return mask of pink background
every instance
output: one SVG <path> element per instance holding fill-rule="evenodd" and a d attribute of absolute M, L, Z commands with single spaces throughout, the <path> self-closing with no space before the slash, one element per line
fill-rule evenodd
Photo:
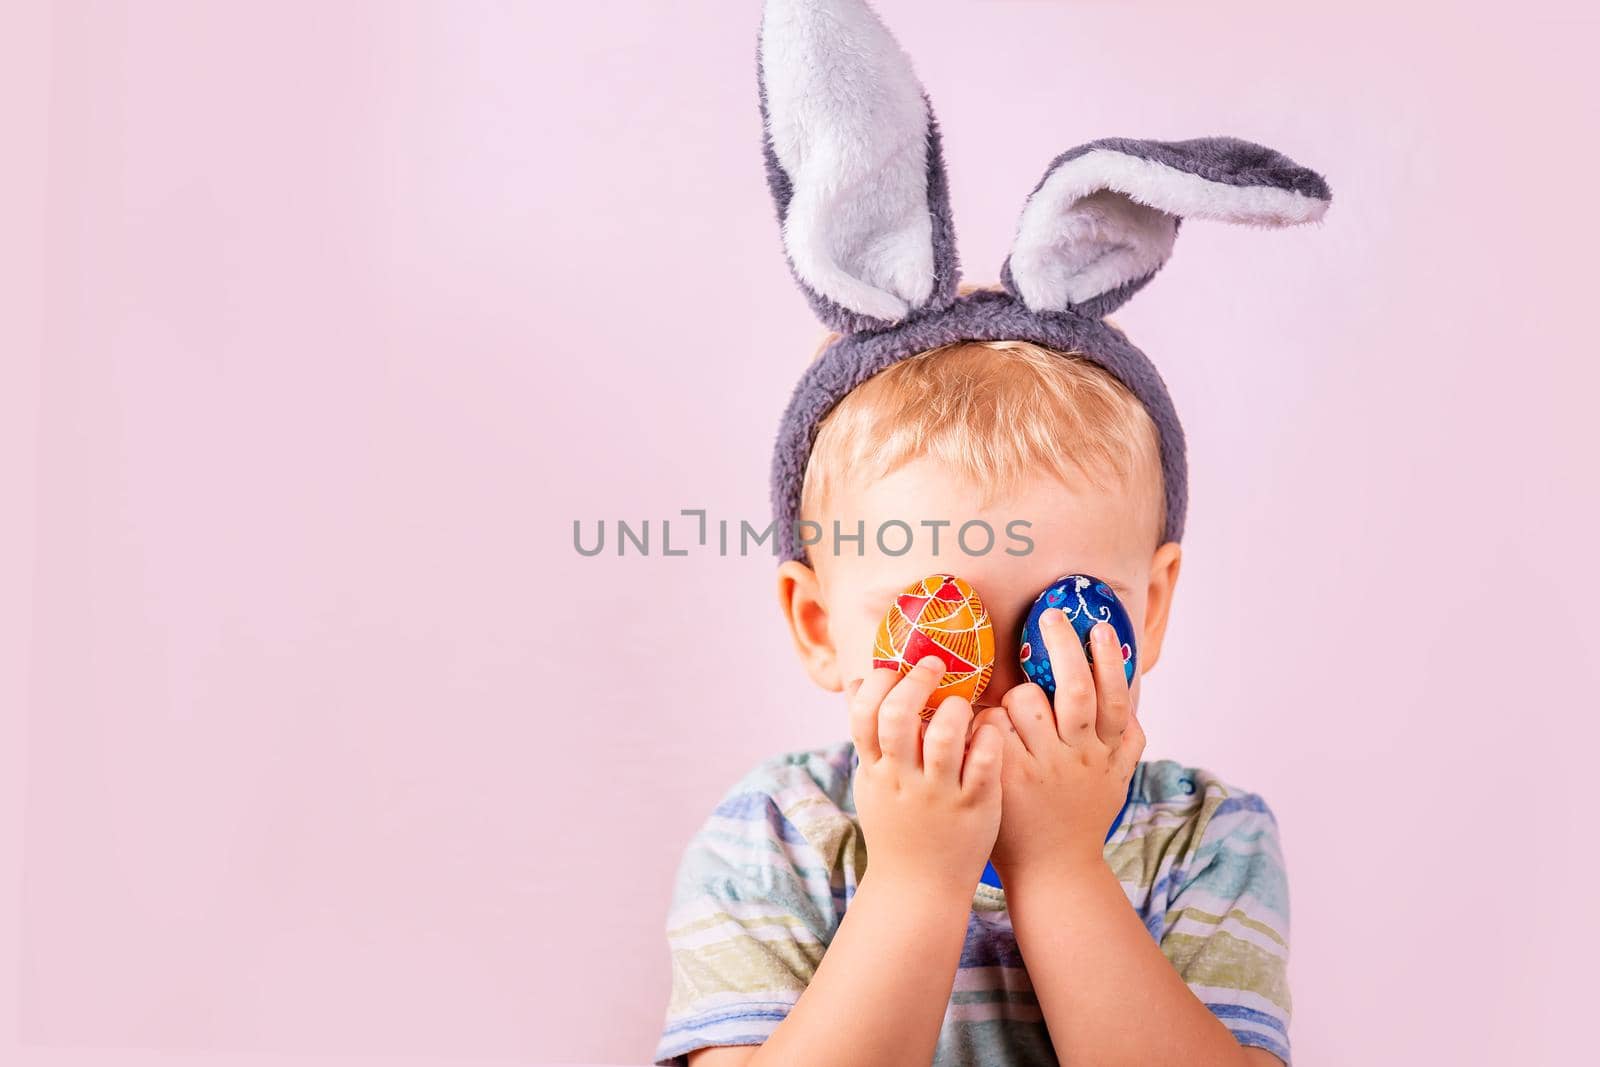
<path fill-rule="evenodd" d="M 649 1061 L 668 991 L 663 917 L 680 848 L 728 784 L 763 756 L 844 738 L 843 711 L 802 677 L 773 604 L 771 559 L 576 557 L 572 520 L 764 517 L 769 441 L 819 331 L 784 268 L 761 167 L 753 53 L 758 3 L 96 3 L 11 0 L 0 15 L 0 620 L 0 1004 L 0 1048 L 31 1063 L 168 1062 L 161 1050 L 241 1064 Z M 1550 1063 L 1579 1054 L 1594 983 L 1595 513 L 1596 25 L 1550 5 L 1262 4 L 883 2 L 942 118 L 966 276 L 994 279 L 1024 197 L 1056 151 L 1103 134 L 1172 138 L 1229 132 L 1273 145 L 1330 176 L 1336 201 L 1323 227 L 1274 235 L 1191 224 L 1166 272 L 1118 317 L 1164 372 L 1190 436 L 1193 504 L 1169 647 L 1144 692 L 1151 755 L 1182 757 L 1265 794 L 1279 815 L 1291 869 L 1298 1063 Z"/>

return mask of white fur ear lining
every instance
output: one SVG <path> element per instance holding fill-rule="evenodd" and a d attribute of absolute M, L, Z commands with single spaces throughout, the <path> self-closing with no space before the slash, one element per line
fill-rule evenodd
<path fill-rule="evenodd" d="M 936 284 L 934 228 L 929 197 L 930 111 L 911 61 L 873 11 L 860 0 L 767 0 L 758 50 L 770 150 L 793 192 L 783 209 L 783 241 L 797 279 L 819 296 L 853 312 L 891 323 L 929 302 Z"/>
<path fill-rule="evenodd" d="M 1058 310 L 1083 302 L 1157 270 L 1170 256 L 1176 237 L 1178 219 L 1110 190 L 1097 190 L 1071 202 L 1064 209 L 1036 194 L 1025 211 L 1011 256 L 1010 269 L 1022 299 L 1030 308 Z"/>
<path fill-rule="evenodd" d="M 1251 183 L 1220 182 L 1166 163 L 1100 147 L 1065 160 L 1051 170 L 1026 203 L 1007 267 L 1017 294 L 1033 310 L 1063 310 L 1129 287 L 1128 293 L 1159 270 L 1171 254 L 1180 218 L 1205 218 L 1249 225 L 1281 227 L 1319 220 L 1329 206 L 1325 195 L 1314 196 L 1283 184 L 1290 179 L 1304 184 L 1299 174 L 1255 176 Z M 1263 153 L 1259 146 L 1216 138 L 1217 154 L 1243 146 Z"/>

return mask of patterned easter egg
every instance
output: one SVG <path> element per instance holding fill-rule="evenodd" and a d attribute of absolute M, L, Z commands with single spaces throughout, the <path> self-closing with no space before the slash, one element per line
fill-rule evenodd
<path fill-rule="evenodd" d="M 1029 680 L 1041 686 L 1053 700 L 1055 694 L 1056 681 L 1039 626 L 1042 613 L 1052 607 L 1063 611 L 1081 641 L 1089 662 L 1094 663 L 1089 641 L 1089 632 L 1097 622 L 1106 621 L 1112 625 L 1119 639 L 1125 675 L 1130 685 L 1136 673 L 1136 649 L 1133 625 L 1129 616 L 1117 597 L 1105 582 L 1089 575 L 1070 574 L 1057 579 L 1036 599 L 1025 620 L 1019 652 L 1020 665 Z"/>
<path fill-rule="evenodd" d="M 944 661 L 946 671 L 920 717 L 930 719 L 940 702 L 953 695 L 975 700 L 983 691 L 992 674 L 995 655 L 993 628 L 980 598 L 967 582 L 951 574 L 935 574 L 924 578 L 906 588 L 889 607 L 878 629 L 873 652 L 873 667 L 895 669 L 904 675 L 929 654 Z"/>

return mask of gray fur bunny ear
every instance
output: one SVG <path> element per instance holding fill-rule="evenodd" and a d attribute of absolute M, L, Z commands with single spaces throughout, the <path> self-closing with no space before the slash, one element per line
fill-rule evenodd
<path fill-rule="evenodd" d="M 865 0 L 766 0 L 759 39 L 758 72 L 767 177 L 780 221 L 787 260 L 819 319 L 841 334 L 885 328 L 921 309 L 944 307 L 954 300 L 959 274 L 940 137 L 931 105 L 904 51 Z"/>
<path fill-rule="evenodd" d="M 1280 227 L 1320 220 L 1332 197 L 1324 178 L 1269 148 L 1236 138 L 1215 137 L 1172 142 L 1103 138 L 1057 156 L 1026 202 L 1001 278 L 1006 289 L 1033 311 L 1072 310 L 1098 318 L 1112 312 L 1151 279 L 1170 255 L 1181 218 L 1196 217 L 1257 226 Z"/>

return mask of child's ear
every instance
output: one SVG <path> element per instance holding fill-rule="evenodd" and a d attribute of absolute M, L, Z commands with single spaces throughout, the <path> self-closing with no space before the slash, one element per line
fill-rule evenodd
<path fill-rule="evenodd" d="M 1147 586 L 1143 632 L 1139 635 L 1138 654 L 1141 675 L 1153 669 L 1159 658 L 1170 613 L 1173 595 L 1181 566 L 1182 551 L 1179 542 L 1170 541 L 1158 546 L 1153 557 Z"/>
<path fill-rule="evenodd" d="M 1097 318 L 1112 312 L 1151 279 L 1170 256 L 1181 220 L 1202 218 L 1258 227 L 1284 227 L 1320 220 L 1332 197 L 1324 178 L 1272 149 L 1233 137 L 1211 137 L 1172 142 L 1108 138 L 1077 147 L 1057 156 L 1027 200 L 1001 278 L 1006 289 L 1034 312 L 1071 310 Z"/>
<path fill-rule="evenodd" d="M 807 673 L 818 686 L 828 691 L 838 691 L 842 687 L 837 653 L 831 639 L 827 609 L 820 593 L 820 586 L 814 570 L 799 561 L 788 560 L 778 567 L 778 597 L 797 652 Z"/>

